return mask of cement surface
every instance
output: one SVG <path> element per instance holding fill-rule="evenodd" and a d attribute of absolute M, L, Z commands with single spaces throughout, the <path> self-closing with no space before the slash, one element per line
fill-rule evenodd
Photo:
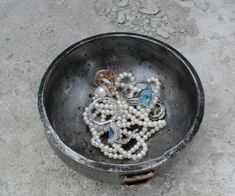
<path fill-rule="evenodd" d="M 83 0 L 20 0 L 1 0 L 0 5 L 0 195 L 64 195 L 76 195 L 80 196 L 91 195 L 100 195 L 104 196 L 113 195 L 136 195 L 170 195 L 192 196 L 201 195 L 216 196 L 235 195 L 235 106 L 235 0 L 156 0 L 150 3 L 151 6 L 143 7 L 143 1 L 138 1 L 134 6 L 133 1 Z M 179 50 L 193 65 L 201 78 L 205 91 L 206 104 L 204 120 L 198 133 L 191 145 L 178 156 L 172 169 L 143 186 L 129 188 L 96 182 L 81 175 L 72 170 L 60 160 L 50 147 L 45 137 L 37 109 L 37 93 L 41 77 L 52 60 L 63 50 L 75 42 L 88 36 L 111 31 L 118 31 L 141 32 L 163 40 Z M 138 21 L 134 16 L 137 9 Z M 138 12 L 138 8 L 143 10 Z M 107 14 L 107 9 L 111 15 Z M 129 21 L 134 21 L 132 25 Z"/>

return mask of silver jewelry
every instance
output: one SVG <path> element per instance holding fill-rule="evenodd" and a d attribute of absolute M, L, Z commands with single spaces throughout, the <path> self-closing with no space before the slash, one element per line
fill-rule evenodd
<path fill-rule="evenodd" d="M 159 103 L 156 105 L 158 105 L 157 107 L 153 109 L 153 114 L 149 114 L 151 115 L 149 116 L 151 120 L 156 120 L 163 119 L 165 116 L 165 106 L 163 104 Z"/>
<path fill-rule="evenodd" d="M 130 105 L 135 106 L 137 106 L 140 102 L 139 103 L 139 98 L 135 97 L 133 98 L 131 98 L 127 99 L 127 101 Z"/>
<path fill-rule="evenodd" d="M 92 135 L 91 144 L 101 150 L 105 156 L 115 159 L 131 159 L 135 160 L 143 158 L 146 154 L 148 150 L 147 141 L 152 135 L 161 129 L 166 126 L 166 121 L 163 119 L 165 115 L 165 106 L 159 101 L 160 89 L 160 81 L 155 77 L 148 79 L 145 81 L 136 81 L 135 77 L 130 73 L 125 72 L 119 75 L 113 83 L 113 72 L 106 70 L 102 70 L 97 73 L 95 82 L 98 86 L 94 94 L 93 102 L 87 107 L 83 113 L 84 122 L 87 124 Z M 136 140 L 136 144 L 128 150 L 125 150 L 123 145 L 128 144 L 132 140 Z M 108 133 L 107 144 L 101 140 L 101 136 Z M 138 127 L 131 131 L 132 126 Z M 113 90 L 111 94 L 109 88 Z"/>
<path fill-rule="evenodd" d="M 115 100 L 111 98 L 107 97 L 102 97 L 104 98 L 99 98 L 93 101 L 90 106 L 89 109 L 89 120 L 90 120 L 94 123 L 98 124 L 99 125 L 103 125 L 107 124 L 111 122 L 117 117 L 118 113 L 118 105 L 117 105 Z M 107 101 L 105 100 L 111 101 L 111 105 L 108 107 L 102 107 L 102 105 L 96 105 L 96 103 L 101 102 Z M 102 118 L 102 113 L 110 114 L 111 116 L 110 118 L 106 120 L 104 116 L 104 118 Z M 101 121 L 96 120 L 95 118 L 100 112 L 101 114 Z M 98 108 L 96 107 L 100 107 L 99 109 L 108 109 L 106 110 L 102 110 L 99 112 L 98 113 L 92 112 L 94 108 L 97 112 L 98 111 Z M 115 110 L 110 113 L 109 110 L 110 109 Z M 95 114 L 97 115 L 94 115 Z"/>
<path fill-rule="evenodd" d="M 131 140 L 133 136 L 138 130 L 139 129 L 135 129 L 131 134 L 132 135 L 130 135 L 125 139 L 121 140 L 117 140 L 116 143 L 121 144 L 126 144 Z"/>

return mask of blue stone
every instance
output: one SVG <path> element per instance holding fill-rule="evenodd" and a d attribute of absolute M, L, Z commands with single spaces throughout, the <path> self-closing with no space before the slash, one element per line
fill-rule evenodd
<path fill-rule="evenodd" d="M 151 104 L 153 97 L 153 91 L 151 89 L 147 88 L 145 89 L 140 93 L 139 98 L 141 104 L 145 107 L 151 106 L 149 105 Z"/>
<path fill-rule="evenodd" d="M 114 131 L 110 126 L 108 134 L 108 139 L 112 139 L 114 136 Z"/>

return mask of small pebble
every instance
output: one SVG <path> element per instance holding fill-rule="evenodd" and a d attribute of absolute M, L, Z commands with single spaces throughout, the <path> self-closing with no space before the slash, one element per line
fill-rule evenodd
<path fill-rule="evenodd" d="M 136 31 L 140 30 L 139 29 L 138 25 L 137 27 L 136 25 L 133 30 Z"/>
<path fill-rule="evenodd" d="M 116 5 L 119 7 L 126 7 L 128 4 L 129 0 L 120 0 L 118 4 Z"/>
<path fill-rule="evenodd" d="M 125 23 L 124 26 L 127 27 L 129 26 L 128 23 Z"/>
<path fill-rule="evenodd" d="M 160 22 L 161 22 L 160 18 L 151 18 L 151 25 L 153 28 L 157 28 L 158 27 Z"/>
<path fill-rule="evenodd" d="M 163 24 L 167 24 L 168 22 L 167 16 L 163 16 L 161 20 L 161 21 Z"/>
<path fill-rule="evenodd" d="M 165 26 L 167 27 L 163 27 L 163 30 L 171 34 L 174 33 L 175 33 L 175 29 L 171 28 L 173 27 Z"/>
<path fill-rule="evenodd" d="M 126 19 L 130 22 L 133 23 L 135 20 L 136 16 L 134 15 L 127 15 Z"/>
<path fill-rule="evenodd" d="M 149 19 L 147 18 L 145 19 L 144 19 L 143 23 L 145 24 L 149 24 Z"/>
<path fill-rule="evenodd" d="M 125 21 L 125 14 L 122 12 L 121 11 L 118 15 L 117 22 L 119 24 L 123 24 Z"/>
<path fill-rule="evenodd" d="M 148 25 L 144 25 L 144 30 L 145 32 L 149 32 L 151 30 L 149 26 Z"/>
<path fill-rule="evenodd" d="M 156 34 L 157 34 L 162 37 L 166 39 L 169 38 L 168 32 L 167 32 L 160 28 L 158 28 L 156 32 Z"/>
<path fill-rule="evenodd" d="M 160 11 L 156 4 L 152 2 L 154 1 L 150 0 L 146 0 L 145 5 L 145 7 L 141 9 L 140 10 L 141 13 L 151 15 L 158 14 L 159 10 Z"/>

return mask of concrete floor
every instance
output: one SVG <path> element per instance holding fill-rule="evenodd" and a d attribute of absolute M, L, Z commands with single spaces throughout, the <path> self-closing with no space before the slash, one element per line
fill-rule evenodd
<path fill-rule="evenodd" d="M 158 0 L 159 8 L 168 18 L 170 25 L 175 28 L 177 32 L 171 34 L 164 41 L 169 43 L 185 55 L 194 66 L 198 73 L 204 85 L 206 101 L 205 116 L 201 127 L 191 146 L 178 156 L 172 169 L 163 175 L 157 177 L 149 183 L 139 187 L 129 188 L 104 184 L 90 180 L 69 168 L 54 154 L 45 137 L 37 109 L 37 93 L 40 80 L 50 62 L 64 49 L 75 42 L 88 36 L 100 33 L 114 31 L 133 31 L 130 26 L 119 25 L 103 12 L 102 7 L 105 0 L 39 0 L 35 1 L 29 0 L 1 0 L 0 5 L 0 147 L 0 195 L 76 195 L 80 196 L 87 195 L 175 195 L 189 196 L 196 195 L 235 195 L 235 123 L 234 119 L 235 113 L 235 25 L 235 0 L 229 0 Z M 156 33 L 155 37 L 160 38 Z"/>

